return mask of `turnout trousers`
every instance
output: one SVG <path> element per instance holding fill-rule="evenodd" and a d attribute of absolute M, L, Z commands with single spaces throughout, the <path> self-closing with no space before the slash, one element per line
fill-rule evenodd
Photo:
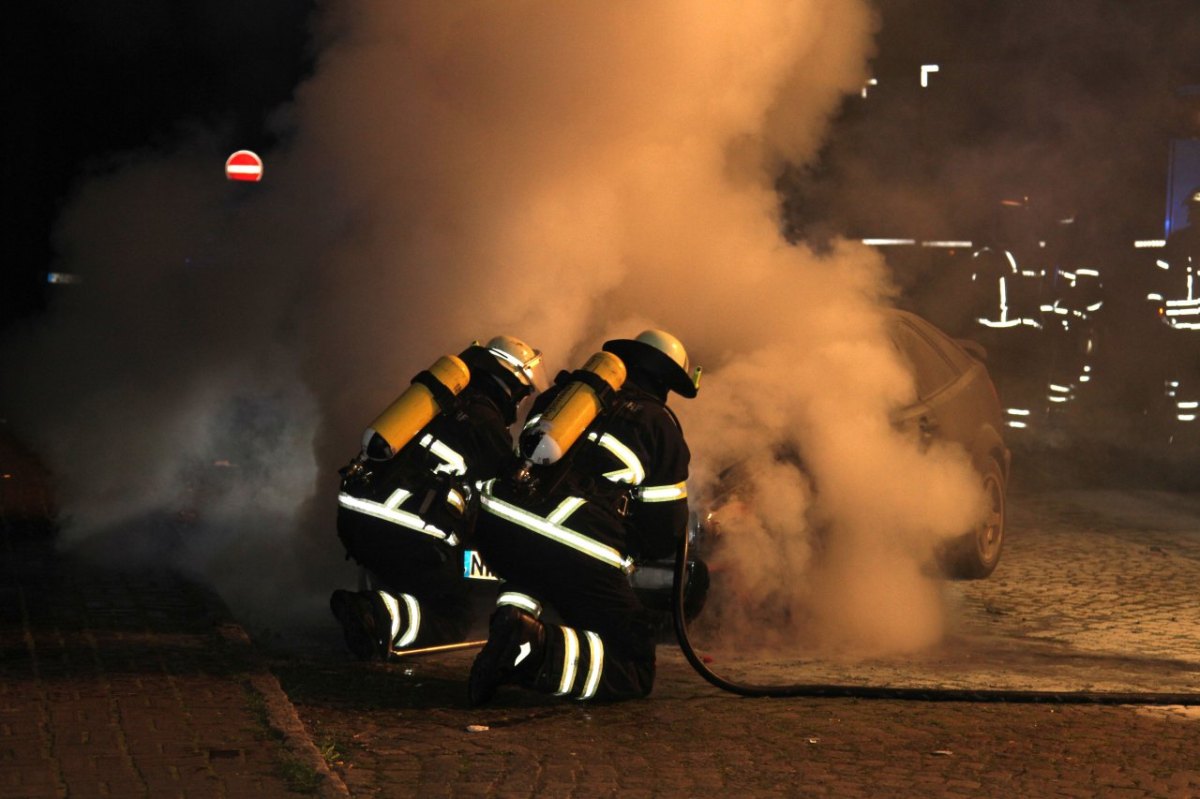
<path fill-rule="evenodd" d="M 338 532 L 348 554 L 370 573 L 372 588 L 386 592 L 392 598 L 386 601 L 397 628 L 393 644 L 397 650 L 463 642 L 478 632 L 496 598 L 497 581 L 465 579 L 463 547 L 344 508 L 339 508 Z"/>
<path fill-rule="evenodd" d="M 651 692 L 655 674 L 655 638 L 661 615 L 645 608 L 635 594 L 623 570 L 484 511 L 477 528 L 478 545 L 488 566 L 503 578 L 498 604 L 511 604 L 540 616 L 543 606 L 553 609 L 563 624 L 546 623 L 546 650 L 542 668 L 530 687 L 543 692 L 582 699 L 617 700 L 645 697 Z"/>

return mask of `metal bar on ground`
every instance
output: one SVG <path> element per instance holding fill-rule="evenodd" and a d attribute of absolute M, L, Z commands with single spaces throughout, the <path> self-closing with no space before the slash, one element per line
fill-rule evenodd
<path fill-rule="evenodd" d="M 405 649 L 401 650 L 393 649 L 391 653 L 394 657 L 404 657 L 454 651 L 473 648 L 481 648 L 488 642 L 485 640 L 470 641 L 451 644 L 432 646 L 414 649 Z"/>

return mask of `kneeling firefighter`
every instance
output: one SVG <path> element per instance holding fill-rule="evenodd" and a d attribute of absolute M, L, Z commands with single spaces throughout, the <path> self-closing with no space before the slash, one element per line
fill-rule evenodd
<path fill-rule="evenodd" d="M 511 432 L 521 400 L 545 387 L 540 352 L 511 336 L 497 336 L 484 345 L 473 344 L 457 356 L 445 356 L 413 379 L 412 385 L 365 430 L 360 454 L 342 472 L 337 528 L 348 555 L 366 569 L 376 590 L 334 591 L 329 604 L 343 627 L 347 646 L 360 660 L 386 659 L 395 651 L 464 641 L 471 623 L 494 600 L 496 582 L 465 579 L 464 542 L 469 542 L 478 508 L 477 482 L 494 477 L 513 456 Z M 486 593 L 479 608 L 479 592 Z"/>
<path fill-rule="evenodd" d="M 655 677 L 655 642 L 664 618 L 641 603 L 627 579 L 635 561 L 670 556 L 688 524 L 686 483 L 690 456 L 679 422 L 666 405 L 669 390 L 689 398 L 696 396 L 699 371 L 690 375 L 688 356 L 680 340 L 661 330 L 646 330 L 633 339 L 609 340 L 581 371 L 560 375 L 556 385 L 536 400 L 521 440 L 522 469 L 483 485 L 476 540 L 487 562 L 505 581 L 490 622 L 488 642 L 472 664 L 468 700 L 475 706 L 489 701 L 500 684 L 511 683 L 542 692 L 582 699 L 617 700 L 647 696 Z M 541 619 L 543 607 L 551 608 L 564 623 L 555 625 Z"/>

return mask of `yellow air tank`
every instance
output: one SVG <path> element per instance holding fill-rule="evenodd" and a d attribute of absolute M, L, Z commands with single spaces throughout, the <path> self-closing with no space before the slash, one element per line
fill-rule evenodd
<path fill-rule="evenodd" d="M 457 395 L 465 388 L 470 378 L 470 372 L 463 360 L 453 355 L 447 355 L 440 358 L 424 373 L 415 378 L 413 382 L 394 402 L 379 415 L 363 434 L 363 451 L 371 460 L 385 460 L 391 458 L 444 409 L 431 389 L 420 381 L 430 376 L 452 395 Z"/>
<path fill-rule="evenodd" d="M 541 465 L 553 464 L 563 456 L 602 410 L 603 404 L 595 388 L 584 380 L 575 379 L 566 386 L 539 418 L 526 428 L 522 435 L 521 453 L 534 464 Z M 594 353 L 582 369 L 595 375 L 615 391 L 620 389 L 626 378 L 626 365 L 615 355 L 605 351 Z"/>

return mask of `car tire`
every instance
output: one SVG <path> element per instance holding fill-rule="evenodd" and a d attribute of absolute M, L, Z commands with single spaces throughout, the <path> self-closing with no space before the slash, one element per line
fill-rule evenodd
<path fill-rule="evenodd" d="M 962 580 L 984 579 L 991 575 L 999 561 L 1004 540 L 1006 517 L 1006 489 L 1003 471 L 994 459 L 989 458 L 981 472 L 984 489 L 990 505 L 987 517 L 971 531 L 952 541 L 943 554 L 943 570 L 949 579 Z"/>

